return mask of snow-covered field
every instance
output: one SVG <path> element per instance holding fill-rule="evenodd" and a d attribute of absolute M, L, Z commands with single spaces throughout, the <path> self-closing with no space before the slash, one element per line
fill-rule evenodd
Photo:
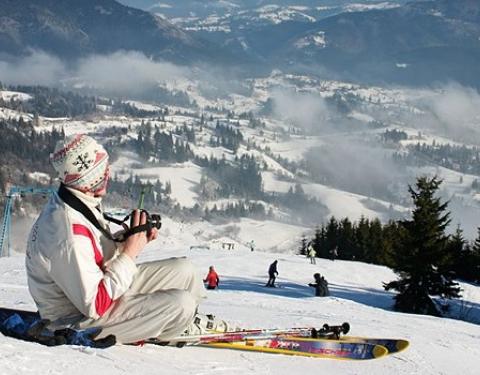
<path fill-rule="evenodd" d="M 150 181 L 154 183 L 157 179 L 164 183 L 171 182 L 172 190 L 171 198 L 181 202 L 182 206 L 189 207 L 193 207 L 196 202 L 197 194 L 194 188 L 199 184 L 201 177 L 201 168 L 190 162 L 176 165 L 140 168 L 142 162 L 133 152 L 124 152 L 112 166 L 112 174 L 121 180 L 125 180 L 131 176 L 132 170 L 143 181 Z"/>
<path fill-rule="evenodd" d="M 280 228 L 268 223 L 255 227 L 255 222 L 243 221 L 238 223 L 238 240 L 234 250 L 223 250 L 217 241 L 208 240 L 209 232 L 218 234 L 226 228 L 220 227 L 182 224 L 166 219 L 158 240 L 150 244 L 140 257 L 139 262 L 175 256 L 188 256 L 204 277 L 210 265 L 214 265 L 221 277 L 220 289 L 208 292 L 208 298 L 200 307 L 200 311 L 214 314 L 245 327 L 321 326 L 326 322 L 332 324 L 350 322 L 352 335 L 362 335 L 405 338 L 412 344 L 406 351 L 384 358 L 362 363 L 202 348 L 189 348 L 116 346 L 105 350 L 67 346 L 50 348 L 5 337 L 0 334 L 0 375 L 46 374 L 83 374 L 87 373 L 116 374 L 272 374 L 279 375 L 328 373 L 335 374 L 477 374 L 480 354 L 480 287 L 462 283 L 464 302 L 456 302 L 454 312 L 474 322 L 398 313 L 391 310 L 392 294 L 383 290 L 382 283 L 396 278 L 389 268 L 361 263 L 318 259 L 316 265 L 311 265 L 307 259 L 294 253 L 300 233 L 285 227 Z M 11 258 L 0 258 L 0 272 L 3 276 L 0 285 L 0 306 L 35 309 L 27 288 L 23 254 L 15 253 Z M 320 272 L 329 282 L 331 297 L 313 298 L 313 290 L 307 286 L 315 272 Z M 278 289 L 264 288 L 268 266 L 276 258 L 279 262 Z M 244 244 L 253 238 L 257 243 L 257 249 L 252 253 Z M 288 252 L 278 253 L 266 251 L 266 245 L 279 247 Z M 210 245 L 210 249 L 189 249 L 191 245 Z M 225 230 L 225 241 L 232 238 Z M 292 241 L 285 246 L 288 237 Z"/>
<path fill-rule="evenodd" d="M 20 92 L 4 90 L 0 90 L 0 99 L 4 100 L 5 101 L 26 101 L 31 99 L 33 97 L 29 94 L 28 94 Z"/>
<path fill-rule="evenodd" d="M 13 119 L 18 120 L 22 117 L 25 121 L 32 121 L 34 117 L 30 114 L 25 113 L 13 110 L 6 108 L 0 108 L 0 119 Z"/>

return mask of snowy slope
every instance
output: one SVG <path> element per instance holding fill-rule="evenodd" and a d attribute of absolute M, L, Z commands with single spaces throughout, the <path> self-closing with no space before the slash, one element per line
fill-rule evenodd
<path fill-rule="evenodd" d="M 215 265 L 221 279 L 220 290 L 208 292 L 209 298 L 199 307 L 202 312 L 209 312 L 246 327 L 319 326 L 326 322 L 331 324 L 349 321 L 352 327 L 352 334 L 407 338 L 412 344 L 407 351 L 387 358 L 361 363 L 238 352 L 202 348 L 138 347 L 118 346 L 104 350 L 69 347 L 48 348 L 0 336 L 0 375 L 47 374 L 62 374 L 67 372 L 71 375 L 88 373 L 117 374 L 240 374 L 244 373 L 281 375 L 325 373 L 354 374 L 477 374 L 480 352 L 480 288 L 463 283 L 465 302 L 456 304 L 464 309 L 458 312 L 477 324 L 463 321 L 391 312 L 392 294 L 383 290 L 382 282 L 393 280 L 395 276 L 391 270 L 385 267 L 342 261 L 317 260 L 317 265 L 311 265 L 303 256 L 293 255 L 296 245 L 294 240 L 287 246 L 289 253 L 265 252 L 265 245 L 281 247 L 287 238 L 298 241 L 300 233 L 291 232 L 286 235 L 288 229 L 269 224 L 255 228 L 254 223 L 247 221 L 238 223 L 238 240 L 235 250 L 228 251 L 208 241 L 209 232 L 221 232 L 222 228 L 177 223 L 166 219 L 159 239 L 149 245 L 140 258 L 140 262 L 169 257 L 187 255 L 204 275 L 210 265 Z M 0 258 L 0 272 L 3 276 L 0 286 L 0 305 L 33 310 L 34 304 L 27 290 L 23 254 L 16 253 L 10 258 Z M 315 272 L 323 273 L 329 282 L 332 297 L 314 298 L 312 289 L 306 286 Z M 264 288 L 267 266 L 276 258 L 279 262 L 279 289 Z M 257 242 L 257 248 L 253 253 L 241 244 L 253 239 Z M 211 250 L 189 249 L 190 245 L 206 244 L 211 245 Z M 225 232 L 225 239 L 232 238 Z"/>
<path fill-rule="evenodd" d="M 32 95 L 21 92 L 11 91 L 5 90 L 1 90 L 0 93 L 0 98 L 4 101 L 26 101 L 32 99 Z"/>
<path fill-rule="evenodd" d="M 292 168 L 284 160 L 301 164 L 305 158 L 312 159 L 312 150 L 337 144 L 348 143 L 348 148 L 366 143 L 373 152 L 386 149 L 390 153 L 392 149 L 380 141 L 385 130 L 405 131 L 409 138 L 394 146 L 398 152 L 407 152 L 407 146 L 419 143 L 460 145 L 460 139 L 456 141 L 438 128 L 420 125 L 432 115 L 456 128 L 463 112 L 467 113 L 465 121 L 473 130 L 464 146 L 474 146 L 480 117 L 478 111 L 480 100 L 478 94 L 456 87 L 432 89 L 384 88 L 316 78 L 312 76 L 288 74 L 275 70 L 264 77 L 242 80 L 240 93 L 204 94 L 202 81 L 196 78 L 172 79 L 163 83 L 165 89 L 183 93 L 199 106 L 184 107 L 167 105 L 158 102 L 144 103 L 139 101 L 125 100 L 129 104 L 144 110 L 169 109 L 163 121 L 156 115 L 144 118 L 115 115 L 107 110 L 82 118 L 40 118 L 38 130 L 64 128 L 67 134 L 82 132 L 98 135 L 114 126 L 128 131 L 121 139 L 135 139 L 138 128 L 142 122 L 148 122 L 166 132 L 172 132 L 185 125 L 195 130 L 196 142 L 188 144 L 195 156 L 222 158 L 232 162 L 237 155 L 248 154 L 254 156 L 262 170 L 263 188 L 266 193 L 284 193 L 297 183 L 301 183 L 306 193 L 327 207 L 326 214 L 318 219 L 312 226 L 327 220 L 331 214 L 339 218 L 347 216 L 354 220 L 362 216 L 384 220 L 401 217 L 409 208 L 410 202 L 406 187 L 413 182 L 415 177 L 425 173 L 429 175 L 437 174 L 443 179 L 442 198 L 449 200 L 454 197 L 451 207 L 453 219 L 451 231 L 460 223 L 469 241 L 476 237 L 480 210 L 480 196 L 471 185 L 479 177 L 435 167 L 409 169 L 408 175 L 399 183 L 394 180 L 384 187 L 386 192 L 396 195 L 397 199 L 385 202 L 389 194 L 365 195 L 369 191 L 342 184 L 335 186 L 335 179 L 322 185 L 310 178 L 307 171 Z M 128 178 L 133 170 L 144 180 L 170 182 L 172 189 L 171 198 L 184 207 L 205 206 L 200 196 L 199 181 L 208 171 L 191 163 L 169 164 L 152 160 L 147 164 L 131 152 L 122 150 L 111 170 L 121 178 Z M 334 119 L 351 122 L 351 128 L 310 134 L 310 122 L 322 117 L 323 112 L 331 113 L 332 109 L 324 103 L 328 98 L 348 102 L 350 112 L 341 115 L 333 110 Z M 217 122 L 241 130 L 244 140 L 236 154 L 226 148 L 212 146 Z M 272 114 L 254 114 L 260 124 L 252 125 L 242 112 L 261 110 L 270 100 L 272 104 Z M 34 115 L 0 107 L 0 119 L 16 118 L 33 119 Z M 5 99 L 28 100 L 31 96 L 25 93 L 0 90 L 0 96 Z M 359 171 L 372 163 L 371 157 L 362 153 L 352 163 L 358 162 Z M 463 105 L 452 106 L 453 114 L 433 111 L 436 107 L 443 108 L 454 98 Z M 334 172 L 340 174 L 345 173 L 344 161 L 339 152 L 333 159 L 340 164 Z M 273 207 L 274 218 L 284 220 L 290 213 L 278 213 L 285 208 Z M 313 112 L 313 116 L 299 117 L 296 113 Z M 185 136 L 175 135 L 176 140 L 185 141 Z M 386 172 L 379 168 L 380 178 Z M 201 115 L 205 124 L 200 126 Z M 392 179 L 387 172 L 387 182 Z"/>
<path fill-rule="evenodd" d="M 1 108 L 0 106 L 0 119 L 12 119 L 19 120 L 22 116 L 25 121 L 29 121 L 33 120 L 33 116 L 30 114 L 6 108 Z"/>

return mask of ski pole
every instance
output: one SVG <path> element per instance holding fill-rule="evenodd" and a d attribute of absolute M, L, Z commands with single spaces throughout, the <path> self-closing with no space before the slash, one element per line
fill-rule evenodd
<path fill-rule="evenodd" d="M 143 210 L 144 208 L 144 202 L 145 190 L 146 189 L 142 188 L 140 195 L 138 206 L 138 209 Z"/>

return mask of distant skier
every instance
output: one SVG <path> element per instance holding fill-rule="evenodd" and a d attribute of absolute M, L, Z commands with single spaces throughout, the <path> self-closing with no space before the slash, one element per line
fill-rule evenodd
<path fill-rule="evenodd" d="M 308 285 L 315 288 L 315 296 L 321 297 L 328 296 L 330 295 L 328 287 L 328 283 L 326 279 L 318 273 L 315 273 L 314 276 L 315 282 L 313 283 L 309 283 Z"/>
<path fill-rule="evenodd" d="M 210 266 L 209 269 L 209 271 L 206 277 L 203 281 L 208 284 L 207 287 L 207 289 L 212 290 L 217 288 L 219 284 L 219 278 L 214 268 L 214 266 Z"/>
<path fill-rule="evenodd" d="M 253 252 L 255 249 L 255 242 L 256 241 L 252 240 L 251 241 L 249 244 L 251 252 Z"/>
<path fill-rule="evenodd" d="M 336 247 L 331 250 L 330 251 L 330 258 L 333 262 L 338 256 L 338 247 Z"/>
<path fill-rule="evenodd" d="M 311 264 L 316 264 L 316 252 L 314 248 L 312 243 L 310 242 L 307 249 L 307 255 L 310 260 Z"/>
<path fill-rule="evenodd" d="M 277 266 L 278 262 L 276 259 L 269 267 L 268 273 L 269 275 L 269 279 L 266 285 L 268 287 L 276 287 L 275 284 L 276 276 L 278 276 Z"/>
<path fill-rule="evenodd" d="M 61 184 L 58 193 L 53 194 L 33 226 L 28 241 L 26 255 L 26 266 L 29 290 L 38 308 L 41 318 L 52 322 L 49 328 L 54 329 L 69 327 L 79 329 L 98 327 L 103 329 L 98 338 L 114 334 L 118 342 L 129 343 L 151 338 L 167 341 L 184 333 L 198 333 L 205 327 L 213 327 L 217 331 L 230 329 L 226 323 L 197 313 L 198 304 L 206 295 L 204 286 L 193 265 L 185 258 L 173 258 L 136 265 L 135 261 L 146 245 L 158 237 L 158 229 L 147 226 L 147 214 L 138 210 L 132 211 L 130 227 L 136 229 L 120 245 L 110 231 L 108 222 L 102 211 L 101 200 L 106 195 L 110 171 L 107 151 L 92 138 L 83 134 L 69 136 L 58 142 L 51 157 L 52 165 L 58 173 Z"/>

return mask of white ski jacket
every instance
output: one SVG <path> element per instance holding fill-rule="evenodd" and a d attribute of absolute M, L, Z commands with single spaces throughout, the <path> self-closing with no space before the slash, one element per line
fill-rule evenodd
<path fill-rule="evenodd" d="M 56 327 L 66 326 L 87 318 L 98 319 L 115 304 L 115 300 L 122 296 L 129 288 L 137 271 L 135 263 L 128 255 L 121 253 L 114 242 L 108 239 L 80 213 L 64 203 L 55 192 L 50 199 L 33 226 L 27 243 L 26 264 L 29 290 L 36 304 L 42 318 L 51 320 Z M 68 190 L 84 202 L 104 227 L 108 227 L 98 208 L 101 200 L 86 195 L 74 189 Z"/>

